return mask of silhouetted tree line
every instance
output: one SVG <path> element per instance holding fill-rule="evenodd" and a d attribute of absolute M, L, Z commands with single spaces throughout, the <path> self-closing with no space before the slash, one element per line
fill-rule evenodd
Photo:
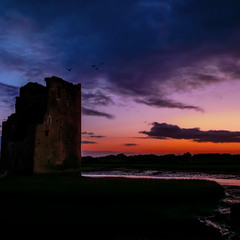
<path fill-rule="evenodd" d="M 240 165 L 240 155 L 222 154 L 197 154 L 193 155 L 188 152 L 181 155 L 170 154 L 164 155 L 153 155 L 155 154 L 141 155 L 127 156 L 123 154 L 114 155 L 110 155 L 102 157 L 93 157 L 89 156 L 85 157 L 82 157 L 82 164 L 107 163 L 124 163 L 135 164 L 133 163 L 140 164 L 164 164 L 169 165 L 173 164 L 200 165 L 236 165 L 234 164 Z"/>

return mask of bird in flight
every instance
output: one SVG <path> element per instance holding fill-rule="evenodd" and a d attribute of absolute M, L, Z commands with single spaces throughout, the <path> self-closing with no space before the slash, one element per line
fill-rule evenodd
<path fill-rule="evenodd" d="M 97 70 L 99 70 L 99 66 L 95 64 L 94 65 L 90 65 Z M 105 63 L 102 62 L 99 64 L 103 65 Z"/>
<path fill-rule="evenodd" d="M 66 68 L 67 71 L 71 71 L 71 68 Z"/>

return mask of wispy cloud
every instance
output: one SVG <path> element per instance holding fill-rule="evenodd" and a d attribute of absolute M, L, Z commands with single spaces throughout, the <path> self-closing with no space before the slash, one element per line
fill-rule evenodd
<path fill-rule="evenodd" d="M 103 138 L 106 136 L 99 135 L 95 135 L 95 133 L 91 132 L 87 132 L 85 131 L 81 133 L 83 135 L 87 137 L 88 138 Z"/>
<path fill-rule="evenodd" d="M 17 87 L 1 83 L 0 84 L 0 106 L 3 107 L 8 107 L 13 108 L 13 107 L 15 104 L 15 98 L 18 94 L 19 90 Z"/>
<path fill-rule="evenodd" d="M 123 145 L 129 147 L 133 146 L 137 146 L 137 144 L 133 143 L 126 143 Z"/>
<path fill-rule="evenodd" d="M 89 109 L 84 107 L 83 106 L 82 111 L 84 115 L 93 116 L 101 117 L 105 117 L 109 119 L 114 119 L 114 116 L 110 114 L 103 112 L 102 112 L 95 110 Z"/>
<path fill-rule="evenodd" d="M 162 139 L 181 139 L 192 140 L 199 143 L 204 142 L 222 143 L 239 142 L 240 144 L 240 132 L 238 131 L 215 130 L 203 131 L 199 129 L 201 128 L 181 128 L 178 126 L 165 123 L 161 123 L 155 122 L 154 121 L 153 126 L 150 130 L 151 131 L 141 131 L 140 133 L 147 135 L 149 138 Z"/>
<path fill-rule="evenodd" d="M 102 105 L 106 106 L 107 105 L 112 104 L 114 103 L 112 99 L 107 95 L 103 93 L 99 90 L 91 92 L 88 92 L 90 91 L 84 92 L 82 94 L 83 103 L 87 104 L 98 105 Z"/>
<path fill-rule="evenodd" d="M 91 141 L 81 141 L 82 144 L 97 144 L 97 142 Z"/>
<path fill-rule="evenodd" d="M 90 136 L 90 138 L 104 138 L 106 136 L 98 135 L 94 135 Z"/>
<path fill-rule="evenodd" d="M 87 132 L 85 131 L 80 134 L 85 135 L 94 135 L 94 133 L 92 132 Z"/>
<path fill-rule="evenodd" d="M 198 111 L 204 111 L 199 107 L 190 105 L 186 105 L 182 103 L 171 101 L 173 100 L 169 100 L 157 98 L 146 98 L 144 99 L 136 99 L 135 101 L 138 103 L 142 103 L 146 105 L 155 107 L 164 108 L 162 107 L 169 108 L 187 109 L 192 109 Z"/>

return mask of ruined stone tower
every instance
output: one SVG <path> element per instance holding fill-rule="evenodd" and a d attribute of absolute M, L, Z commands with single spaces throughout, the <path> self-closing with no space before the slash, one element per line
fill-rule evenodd
<path fill-rule="evenodd" d="M 36 83 L 29 83 L 20 89 L 20 96 L 16 98 L 15 113 L 10 116 L 7 121 L 2 123 L 2 138 L 1 157 L 0 168 L 16 173 L 46 172 L 49 168 L 75 168 L 79 166 L 81 159 L 81 84 L 74 85 L 59 78 L 55 77 L 45 79 L 46 83 L 46 87 Z"/>

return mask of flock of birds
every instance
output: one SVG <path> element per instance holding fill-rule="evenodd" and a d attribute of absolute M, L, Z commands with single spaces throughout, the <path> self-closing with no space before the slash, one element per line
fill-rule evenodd
<path fill-rule="evenodd" d="M 91 65 L 91 67 L 95 68 L 97 71 L 99 69 L 99 65 L 93 64 L 95 65 Z M 101 62 L 100 65 L 103 65 L 105 63 Z"/>
<path fill-rule="evenodd" d="M 96 70 L 99 70 L 101 64 L 102 65 L 105 63 L 101 62 L 100 65 L 97 65 L 95 64 L 92 65 L 90 66 Z M 71 71 L 73 69 L 71 68 L 66 68 L 67 71 Z"/>

